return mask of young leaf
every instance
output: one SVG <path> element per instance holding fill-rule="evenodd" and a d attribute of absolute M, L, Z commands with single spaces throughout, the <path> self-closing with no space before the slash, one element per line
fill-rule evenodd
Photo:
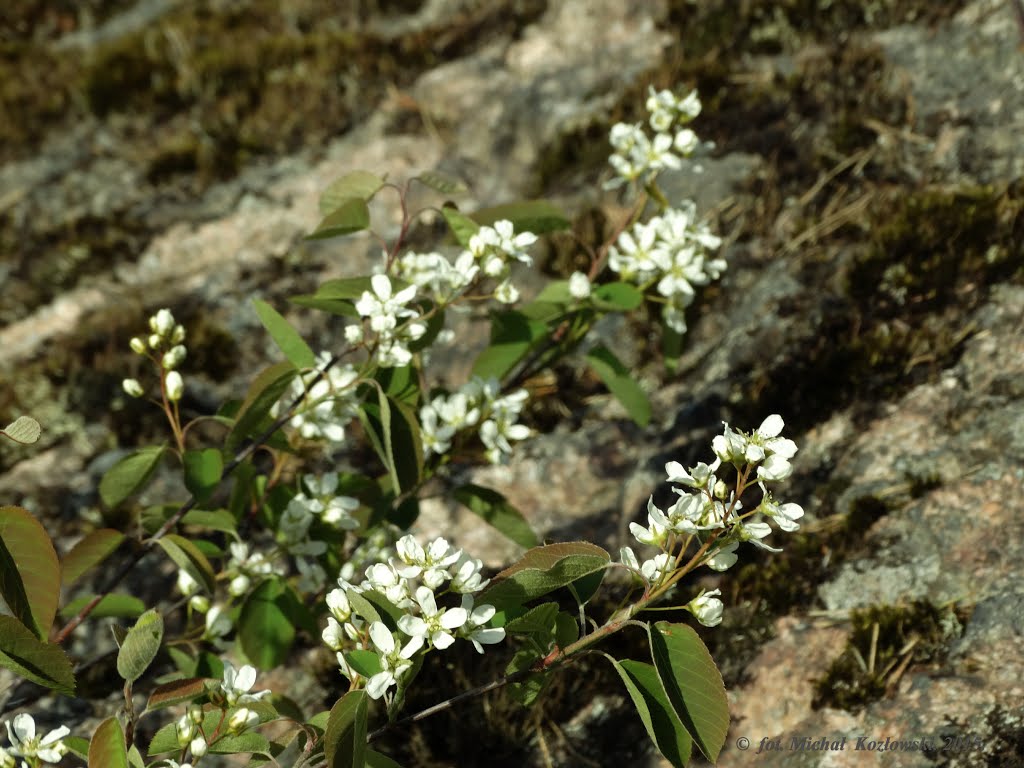
<path fill-rule="evenodd" d="M 74 695 L 75 681 L 70 660 L 60 646 L 40 641 L 33 633 L 14 617 L 0 614 L 0 665 L 33 682 L 69 696 Z"/>
<path fill-rule="evenodd" d="M 291 324 L 270 305 L 264 301 L 255 298 L 253 301 L 258 317 L 286 358 L 299 368 L 313 368 L 316 364 L 316 357 L 312 350 Z"/>
<path fill-rule="evenodd" d="M 365 759 L 368 712 L 366 691 L 361 690 L 349 692 L 338 701 L 331 710 L 324 736 L 324 747 L 327 764 L 325 768 L 363 768 Z"/>
<path fill-rule="evenodd" d="M 628 369 L 605 346 L 597 346 L 587 354 L 587 361 L 612 393 L 624 407 L 632 419 L 641 427 L 647 426 L 651 417 L 651 408 L 649 399 L 637 382 L 632 378 Z"/>
<path fill-rule="evenodd" d="M 272 407 L 282 396 L 299 372 L 290 361 L 282 361 L 262 371 L 250 386 L 245 399 L 239 409 L 234 427 L 227 438 L 227 446 L 231 451 L 248 438 L 257 432 Z"/>
<path fill-rule="evenodd" d="M 143 614 L 129 631 L 119 650 L 117 661 L 117 669 L 122 678 L 129 682 L 133 682 L 141 676 L 153 661 L 159 651 L 162 642 L 164 626 L 162 616 L 153 608 Z"/>
<path fill-rule="evenodd" d="M 369 201 L 384 184 L 385 180 L 367 171 L 356 170 L 345 175 L 331 183 L 320 196 L 319 205 L 321 215 L 326 216 L 333 212 L 351 198 L 356 198 Z"/>
<path fill-rule="evenodd" d="M 450 205 L 445 205 L 442 209 L 442 213 L 459 244 L 464 248 L 468 248 L 470 239 L 476 234 L 479 229 L 479 225 L 472 219 L 464 215 Z"/>
<path fill-rule="evenodd" d="M 425 171 L 412 179 L 421 183 L 443 194 L 449 195 L 454 194 L 464 194 L 469 191 L 462 182 L 458 180 L 436 171 Z"/>
<path fill-rule="evenodd" d="M 529 232 L 540 234 L 570 228 L 570 220 L 551 202 L 540 200 L 508 203 L 479 210 L 472 215 L 473 220 L 480 225 L 490 225 L 500 220 L 508 220 L 512 222 L 516 232 Z"/>
<path fill-rule="evenodd" d="M 116 717 L 110 717 L 102 722 L 97 728 L 90 743 L 88 755 L 88 768 L 128 768 L 128 758 L 124 732 Z"/>
<path fill-rule="evenodd" d="M 481 602 L 491 603 L 500 609 L 507 605 L 523 604 L 569 584 L 584 576 L 606 568 L 611 558 L 607 552 L 596 545 L 585 542 L 568 542 L 537 547 L 526 552 L 520 560 L 497 575 L 481 597 Z"/>
<path fill-rule="evenodd" d="M 312 234 L 305 238 L 309 240 L 327 239 L 348 234 L 368 228 L 370 222 L 369 211 L 366 201 L 360 198 L 351 197 L 340 201 L 337 207 L 330 213 L 325 216 Z"/>
<path fill-rule="evenodd" d="M 169 534 L 157 540 L 157 544 L 163 548 L 168 557 L 180 568 L 186 571 L 195 580 L 204 586 L 207 591 L 212 593 L 214 589 L 215 576 L 212 567 L 207 559 L 192 541 L 176 534 Z"/>
<path fill-rule="evenodd" d="M 112 509 L 118 506 L 125 500 L 139 491 L 146 485 L 154 473 L 165 450 L 164 446 L 144 448 L 118 461 L 101 479 L 99 489 L 101 499 L 108 509 Z"/>
<path fill-rule="evenodd" d="M 667 698 L 656 669 L 650 664 L 629 660 L 618 661 L 605 653 L 619 674 L 650 737 L 661 754 L 676 768 L 684 768 L 689 762 L 692 749 L 692 740 L 680 721 Z"/>
<path fill-rule="evenodd" d="M 0 594 L 13 615 L 34 632 L 39 639 L 45 640 L 53 623 L 60 592 L 60 567 L 52 542 L 42 525 L 25 509 L 13 506 L 0 507 Z"/>
<path fill-rule="evenodd" d="M 209 448 L 204 450 L 198 450 L 186 451 L 184 455 L 184 480 L 187 490 L 201 503 L 209 499 L 221 479 L 223 470 L 223 455 L 218 449 Z"/>
<path fill-rule="evenodd" d="M 295 639 L 296 629 L 292 619 L 292 608 L 286 584 L 280 578 L 274 577 L 265 580 L 248 596 L 242 606 L 238 621 L 238 637 L 243 650 L 252 663 L 261 670 L 269 670 L 283 663 Z"/>
<path fill-rule="evenodd" d="M 547 334 L 547 326 L 543 323 L 532 320 L 522 313 L 515 311 L 499 311 L 492 314 L 491 338 L 489 345 L 478 357 L 473 366 L 473 373 L 484 378 L 493 377 L 500 379 L 511 370 L 514 365 L 521 360 L 535 343 Z"/>
<path fill-rule="evenodd" d="M 41 433 L 41 428 L 38 422 L 34 418 L 24 415 L 19 417 L 13 422 L 9 424 L 3 429 L 0 432 L 16 442 L 23 444 L 31 444 L 37 441 Z"/>
<path fill-rule="evenodd" d="M 659 622 L 649 629 L 652 657 L 668 699 L 680 720 L 706 758 L 712 763 L 716 762 L 725 740 L 729 724 L 729 710 L 727 696 L 721 675 L 707 649 L 695 631 L 688 625 Z"/>
<path fill-rule="evenodd" d="M 132 595 L 120 593 L 111 593 L 103 596 L 89 614 L 91 619 L 110 618 L 136 618 L 147 610 L 146 605 L 142 600 Z M 78 614 L 95 596 L 87 593 L 71 601 L 61 608 L 60 615 L 68 620 Z"/>
<path fill-rule="evenodd" d="M 153 711 L 192 700 L 206 692 L 207 678 L 192 677 L 177 680 L 158 686 L 151 691 L 146 707 L 147 712 Z"/>
<path fill-rule="evenodd" d="M 115 551 L 125 538 L 124 534 L 113 529 L 106 528 L 92 531 L 80 540 L 64 557 L 61 564 L 62 572 L 62 584 L 64 588 L 70 587 L 87 572 L 102 562 Z"/>
<path fill-rule="evenodd" d="M 500 532 L 516 543 L 525 548 L 536 546 L 538 542 L 534 533 L 520 511 L 513 506 L 503 495 L 494 490 L 471 484 L 467 484 L 456 488 L 452 496 Z"/>

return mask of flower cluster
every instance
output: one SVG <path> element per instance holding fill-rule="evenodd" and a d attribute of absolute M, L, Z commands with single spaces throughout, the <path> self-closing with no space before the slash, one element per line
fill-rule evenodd
<path fill-rule="evenodd" d="M 634 182 L 647 185 L 661 170 L 681 168 L 683 157 L 689 157 L 699 145 L 699 140 L 691 129 L 684 127 L 700 113 L 701 105 L 695 90 L 681 100 L 668 90 L 657 92 L 652 87 L 645 107 L 650 114 L 649 125 L 656 132 L 653 139 L 649 138 L 641 124 L 618 123 L 612 127 L 609 137 L 615 152 L 608 159 L 618 175 L 604 186 L 610 189 Z"/>
<path fill-rule="evenodd" d="M 721 240 L 710 232 L 706 225 L 697 221 L 695 203 L 686 200 L 679 208 L 668 210 L 645 223 L 639 222 L 621 235 L 609 251 L 609 267 L 620 275 L 622 279 L 645 288 L 656 283 L 656 290 L 665 300 L 663 317 L 667 325 L 679 334 L 686 332 L 685 309 L 695 300 L 696 287 L 707 285 L 711 280 L 718 279 L 726 267 L 725 260 L 710 256 L 709 251 L 719 248 Z"/>
<path fill-rule="evenodd" d="M 451 547 L 445 539 L 437 538 L 425 547 L 411 535 L 405 535 L 395 544 L 396 556 L 367 567 L 364 580 L 357 586 L 339 578 L 339 587 L 326 595 L 330 616 L 322 636 L 325 643 L 336 652 L 343 673 L 352 680 L 359 678 L 343 649 L 350 648 L 376 651 L 378 670 L 367 677 L 366 691 L 374 699 L 384 697 L 392 686 L 401 686 L 403 678 L 412 670 L 415 656 L 433 649 L 446 650 L 458 637 L 472 642 L 478 652 L 483 653 L 483 645 L 497 643 L 505 638 L 504 628 L 487 626 L 495 614 L 495 607 L 485 604 L 475 606 L 473 594 L 489 583 L 481 575 L 482 563 Z M 368 593 L 376 593 L 371 603 L 385 602 L 403 614 L 389 626 L 375 616 L 361 615 L 355 595 L 364 603 L 368 603 Z M 438 606 L 438 598 L 447 594 L 461 595 L 458 605 L 444 607 Z"/>
<path fill-rule="evenodd" d="M 168 400 L 175 402 L 180 400 L 184 392 L 184 381 L 178 369 L 185 359 L 187 352 L 183 343 L 185 339 L 185 328 L 176 322 L 170 310 L 165 307 L 149 318 L 150 334 L 144 339 L 138 336 L 130 339 L 130 347 L 137 354 L 150 357 L 160 368 L 165 393 Z M 122 387 L 128 395 L 138 398 L 145 394 L 145 390 L 137 379 L 129 378 L 122 381 Z"/>
<path fill-rule="evenodd" d="M 662 550 L 652 558 L 640 564 L 631 547 L 622 548 L 622 563 L 640 574 L 650 587 L 655 588 L 664 583 L 675 569 L 689 544 L 695 541 L 703 552 L 700 564 L 722 572 L 736 563 L 738 544 L 745 541 L 772 552 L 781 551 L 761 541 L 773 531 L 766 520 L 773 520 L 780 530 L 790 532 L 799 529 L 797 521 L 805 514 L 799 505 L 792 503 L 778 504 L 767 484 L 787 479 L 793 470 L 789 461 L 798 449 L 791 439 L 779 437 L 785 423 L 779 415 L 771 415 L 758 428 L 749 434 L 735 431 L 726 424 L 723 434 L 715 437 L 711 446 L 716 456 L 712 464 L 701 463 L 687 469 L 677 462 L 666 463 L 667 481 L 685 486 L 671 489 L 679 498 L 663 511 L 649 498 L 647 527 L 631 522 L 630 530 L 638 542 Z M 698 620 L 709 627 L 721 623 L 722 605 L 715 590 L 697 597 L 687 606 Z M 745 511 L 740 496 L 754 484 L 761 490 L 761 502 L 753 510 Z M 724 465 L 730 465 L 736 472 L 736 483 L 733 489 L 717 475 Z"/>
<path fill-rule="evenodd" d="M 11 746 L 6 749 L 0 748 L 0 768 L 15 768 L 15 757 L 27 758 L 21 762 L 21 768 L 40 765 L 40 763 L 53 764 L 59 763 L 68 750 L 62 739 L 71 732 L 66 726 L 61 726 L 44 736 L 37 735 L 35 722 L 32 716 L 25 712 L 14 717 L 12 721 L 4 721 Z"/>
<path fill-rule="evenodd" d="M 479 426 L 479 436 L 486 449 L 485 455 L 492 464 L 504 463 L 512 453 L 511 442 L 526 439 L 530 433 L 529 428 L 517 421 L 528 398 L 527 390 L 520 389 L 501 396 L 499 382 L 493 378 L 485 380 L 476 376 L 457 391 L 448 395 L 438 395 L 420 409 L 420 424 L 424 450 L 427 455 L 447 452 L 456 433 L 461 430 Z"/>
<path fill-rule="evenodd" d="M 282 403 L 289 404 L 301 396 L 305 398 L 304 403 L 289 420 L 290 426 L 296 429 L 302 437 L 310 440 L 323 438 L 334 444 L 341 444 L 345 437 L 345 427 L 358 415 L 358 403 L 355 390 L 358 377 L 356 369 L 350 364 L 329 365 L 332 359 L 329 352 L 321 352 L 317 357 L 317 369 L 293 381 L 291 386 L 282 399 L 269 411 L 275 419 L 280 413 Z"/>

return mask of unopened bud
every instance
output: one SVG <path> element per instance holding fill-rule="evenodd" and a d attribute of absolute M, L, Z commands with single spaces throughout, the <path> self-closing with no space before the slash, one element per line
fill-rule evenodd
<path fill-rule="evenodd" d="M 185 360 L 186 354 L 186 348 L 181 345 L 176 345 L 162 356 L 162 366 L 167 370 L 173 370 L 179 367 L 181 363 Z"/>
<path fill-rule="evenodd" d="M 176 371 L 170 371 L 166 377 L 166 389 L 168 399 L 174 402 L 179 401 L 183 395 L 184 389 L 184 383 L 180 374 Z"/>
<path fill-rule="evenodd" d="M 125 392 L 130 396 L 136 398 L 142 397 L 144 394 L 144 390 L 139 382 L 135 379 L 126 379 L 122 381 L 122 386 Z"/>
<path fill-rule="evenodd" d="M 133 337 L 130 341 L 130 348 L 136 353 L 141 355 L 146 354 L 147 350 L 145 341 L 139 337 Z"/>
<path fill-rule="evenodd" d="M 200 758 L 206 754 L 208 747 L 207 740 L 201 735 L 197 735 L 191 742 L 189 746 L 193 757 L 197 759 Z"/>

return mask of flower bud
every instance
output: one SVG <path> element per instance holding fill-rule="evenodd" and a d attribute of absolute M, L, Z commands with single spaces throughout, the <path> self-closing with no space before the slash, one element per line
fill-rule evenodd
<path fill-rule="evenodd" d="M 150 318 L 150 327 L 152 331 L 162 337 L 169 337 L 173 332 L 175 325 L 175 321 L 172 314 L 168 309 L 165 308 L 158 311 L 155 315 Z"/>
<path fill-rule="evenodd" d="M 184 383 L 180 374 L 176 371 L 170 371 L 166 377 L 166 389 L 168 399 L 174 402 L 179 401 L 183 395 L 184 389 Z"/>
<path fill-rule="evenodd" d="M 206 613 L 209 609 L 210 605 L 210 601 L 208 597 L 204 595 L 195 595 L 190 598 L 189 603 L 192 609 L 199 613 Z"/>
<path fill-rule="evenodd" d="M 140 383 L 135 379 L 126 379 L 122 382 L 122 386 L 125 392 L 130 396 L 136 398 L 142 397 L 144 395 L 144 391 Z"/>
<path fill-rule="evenodd" d="M 237 734 L 247 729 L 259 724 L 259 717 L 257 713 L 247 708 L 243 707 L 234 712 L 229 719 L 228 726 L 229 730 Z"/>
<path fill-rule="evenodd" d="M 129 344 L 131 349 L 138 354 L 142 355 L 146 354 L 147 350 L 145 341 L 139 337 L 133 337 Z"/>
<path fill-rule="evenodd" d="M 191 741 L 196 729 L 196 724 L 185 714 L 177 722 L 175 727 L 176 733 L 177 744 L 182 747 L 186 746 Z"/>
<path fill-rule="evenodd" d="M 588 298 L 591 293 L 591 283 L 587 276 L 581 272 L 574 272 L 569 279 L 568 288 L 570 295 L 574 298 L 580 300 Z"/>
<path fill-rule="evenodd" d="M 162 367 L 168 370 L 173 370 L 179 367 L 186 357 L 186 348 L 181 345 L 176 345 L 162 356 Z"/>
<path fill-rule="evenodd" d="M 189 745 L 193 758 L 199 759 L 206 754 L 208 747 L 207 741 L 202 735 L 198 735 L 193 739 Z"/>

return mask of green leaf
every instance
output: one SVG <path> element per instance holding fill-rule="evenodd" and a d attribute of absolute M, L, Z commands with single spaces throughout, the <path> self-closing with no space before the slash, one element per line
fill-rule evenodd
<path fill-rule="evenodd" d="M 178 704 L 191 701 L 206 692 L 208 679 L 200 677 L 191 677 L 172 681 L 156 687 L 150 694 L 146 706 L 146 712 L 154 711 Z"/>
<path fill-rule="evenodd" d="M 524 614 L 508 622 L 505 626 L 506 632 L 510 634 L 537 635 L 542 638 L 542 642 L 553 635 L 557 615 L 559 611 L 558 604 L 553 602 L 546 602 L 531 608 Z"/>
<path fill-rule="evenodd" d="M 219 738 L 209 745 L 209 752 L 219 754 L 255 753 L 271 756 L 271 747 L 269 741 L 260 733 L 252 731 L 236 735 L 226 735 Z"/>
<path fill-rule="evenodd" d="M 3 429 L 0 432 L 16 442 L 23 444 L 33 444 L 38 440 L 41 433 L 41 428 L 38 422 L 34 418 L 24 415 L 19 417 L 13 422 L 9 424 Z"/>
<path fill-rule="evenodd" d="M 60 594 L 60 565 L 52 543 L 46 531 L 34 516 L 21 507 L 3 505 L 0 509 L 0 594 L 13 615 L 34 632 L 39 639 L 46 639 L 54 619 Z"/>
<path fill-rule="evenodd" d="M 120 593 L 111 593 L 103 596 L 89 614 L 91 619 L 110 618 L 136 618 L 146 611 L 146 604 L 140 599 L 132 595 Z M 96 595 L 83 595 L 68 603 L 61 609 L 60 615 L 67 619 L 76 616 Z"/>
<path fill-rule="evenodd" d="M 412 179 L 421 183 L 443 194 L 464 194 L 468 192 L 468 188 L 460 181 L 436 171 L 425 171 Z"/>
<path fill-rule="evenodd" d="M 651 406 L 646 394 L 636 381 L 632 378 L 628 369 L 602 344 L 590 351 L 586 357 L 589 364 L 607 386 L 609 390 L 624 407 L 631 418 L 641 427 L 647 426 L 651 417 Z"/>
<path fill-rule="evenodd" d="M 137 680 L 146 670 L 155 658 L 160 649 L 163 637 L 164 626 L 162 616 L 153 608 L 143 614 L 129 631 L 120 648 L 117 659 L 117 671 L 128 683 Z"/>
<path fill-rule="evenodd" d="M 489 345 L 478 357 L 473 366 L 473 373 L 484 378 L 493 377 L 501 379 L 521 360 L 535 343 L 547 335 L 547 326 L 543 323 L 532 320 L 522 313 L 515 311 L 495 311 L 492 315 L 491 337 Z"/>
<path fill-rule="evenodd" d="M 71 586 L 86 573 L 110 556 L 120 545 L 125 538 L 124 534 L 113 529 L 106 528 L 92 531 L 82 538 L 64 557 L 61 564 L 62 574 L 62 585 L 65 589 Z"/>
<path fill-rule="evenodd" d="M 294 611 L 291 594 L 283 580 L 277 577 L 266 579 L 248 596 L 243 604 L 238 621 L 238 637 L 244 652 L 254 666 L 262 670 L 272 669 L 285 661 L 295 639 L 296 631 L 292 618 Z"/>
<path fill-rule="evenodd" d="M 220 451 L 214 448 L 186 451 L 184 455 L 184 480 L 186 487 L 199 503 L 205 502 L 213 493 L 221 479 L 223 470 L 223 457 Z"/>
<path fill-rule="evenodd" d="M 618 661 L 606 653 L 605 657 L 609 659 L 621 678 L 651 739 L 662 755 L 676 768 L 684 768 L 689 762 L 692 749 L 692 740 L 680 721 L 668 700 L 655 667 L 646 663 L 629 660 Z"/>
<path fill-rule="evenodd" d="M 680 720 L 706 758 L 712 763 L 716 762 L 725 740 L 729 725 L 729 710 L 727 696 L 721 675 L 707 649 L 695 631 L 688 625 L 659 622 L 649 629 L 652 657 L 668 699 Z"/>
<path fill-rule="evenodd" d="M 245 399 L 239 409 L 234 427 L 227 438 L 227 446 L 231 451 L 246 439 L 259 431 L 274 404 L 279 400 L 299 372 L 290 361 L 282 361 L 262 371 L 250 386 Z"/>
<path fill-rule="evenodd" d="M 327 763 L 325 768 L 363 768 L 365 759 L 368 712 L 366 691 L 361 690 L 347 692 L 334 706 L 331 711 L 323 741 Z"/>
<path fill-rule="evenodd" d="M 607 552 L 596 545 L 585 542 L 567 542 L 533 548 L 526 552 L 520 560 L 497 575 L 480 598 L 481 602 L 493 604 L 499 609 L 509 605 L 523 604 L 569 584 L 584 576 L 607 567 L 611 558 Z"/>
<path fill-rule="evenodd" d="M 369 211 L 366 201 L 360 198 L 348 198 L 340 202 L 332 212 L 324 217 L 313 233 L 307 236 L 307 240 L 327 239 L 348 234 L 368 228 L 370 221 Z"/>
<path fill-rule="evenodd" d="M 24 678 L 68 696 L 75 695 L 75 681 L 71 663 L 61 646 L 40 641 L 33 633 L 14 617 L 0 614 L 0 664 Z"/>
<path fill-rule="evenodd" d="M 399 764 L 389 757 L 373 750 L 367 749 L 365 756 L 365 764 L 367 768 L 402 768 Z"/>
<path fill-rule="evenodd" d="M 559 208 L 547 201 L 541 200 L 508 203 L 480 210 L 472 214 L 472 219 L 481 226 L 490 225 L 500 220 L 508 220 L 512 222 L 516 233 L 527 231 L 537 235 L 570 228 L 570 221 Z"/>
<path fill-rule="evenodd" d="M 369 678 L 382 671 L 380 657 L 376 652 L 368 650 L 356 649 L 345 654 L 345 658 L 348 663 L 354 670 L 365 678 Z"/>
<path fill-rule="evenodd" d="M 384 184 L 384 180 L 376 175 L 366 171 L 356 170 L 345 175 L 331 183 L 320 196 L 319 207 L 322 216 L 327 216 L 345 204 L 349 199 L 354 198 L 369 201 Z"/>
<path fill-rule="evenodd" d="M 453 497 L 511 540 L 525 548 L 533 547 L 538 543 L 534 533 L 520 511 L 513 506 L 503 495 L 494 490 L 471 484 L 466 484 L 455 489 Z"/>
<path fill-rule="evenodd" d="M 313 368 L 316 364 L 316 357 L 312 350 L 291 324 L 270 305 L 264 301 L 255 298 L 253 302 L 260 320 L 286 358 L 299 368 Z"/>
<path fill-rule="evenodd" d="M 479 225 L 472 219 L 464 215 L 452 206 L 447 205 L 442 208 L 442 213 L 458 243 L 464 248 L 468 248 L 470 239 L 476 234 L 479 229 Z"/>
<path fill-rule="evenodd" d="M 113 509 L 143 488 L 153 475 L 165 450 L 164 446 L 144 448 L 118 461 L 101 479 L 99 489 L 101 499 L 108 508 Z"/>
<path fill-rule="evenodd" d="M 192 509 L 182 519 L 181 524 L 200 527 L 237 536 L 237 521 L 233 514 L 225 509 L 213 510 L 202 510 Z"/>
<path fill-rule="evenodd" d="M 102 722 L 97 728 L 90 743 L 88 755 L 88 768 L 128 768 L 128 756 L 124 732 L 116 717 L 110 717 Z"/>
<path fill-rule="evenodd" d="M 639 307 L 643 300 L 643 293 L 632 284 L 623 282 L 613 282 L 598 286 L 594 289 L 591 301 L 596 308 L 614 311 L 632 311 Z"/>

